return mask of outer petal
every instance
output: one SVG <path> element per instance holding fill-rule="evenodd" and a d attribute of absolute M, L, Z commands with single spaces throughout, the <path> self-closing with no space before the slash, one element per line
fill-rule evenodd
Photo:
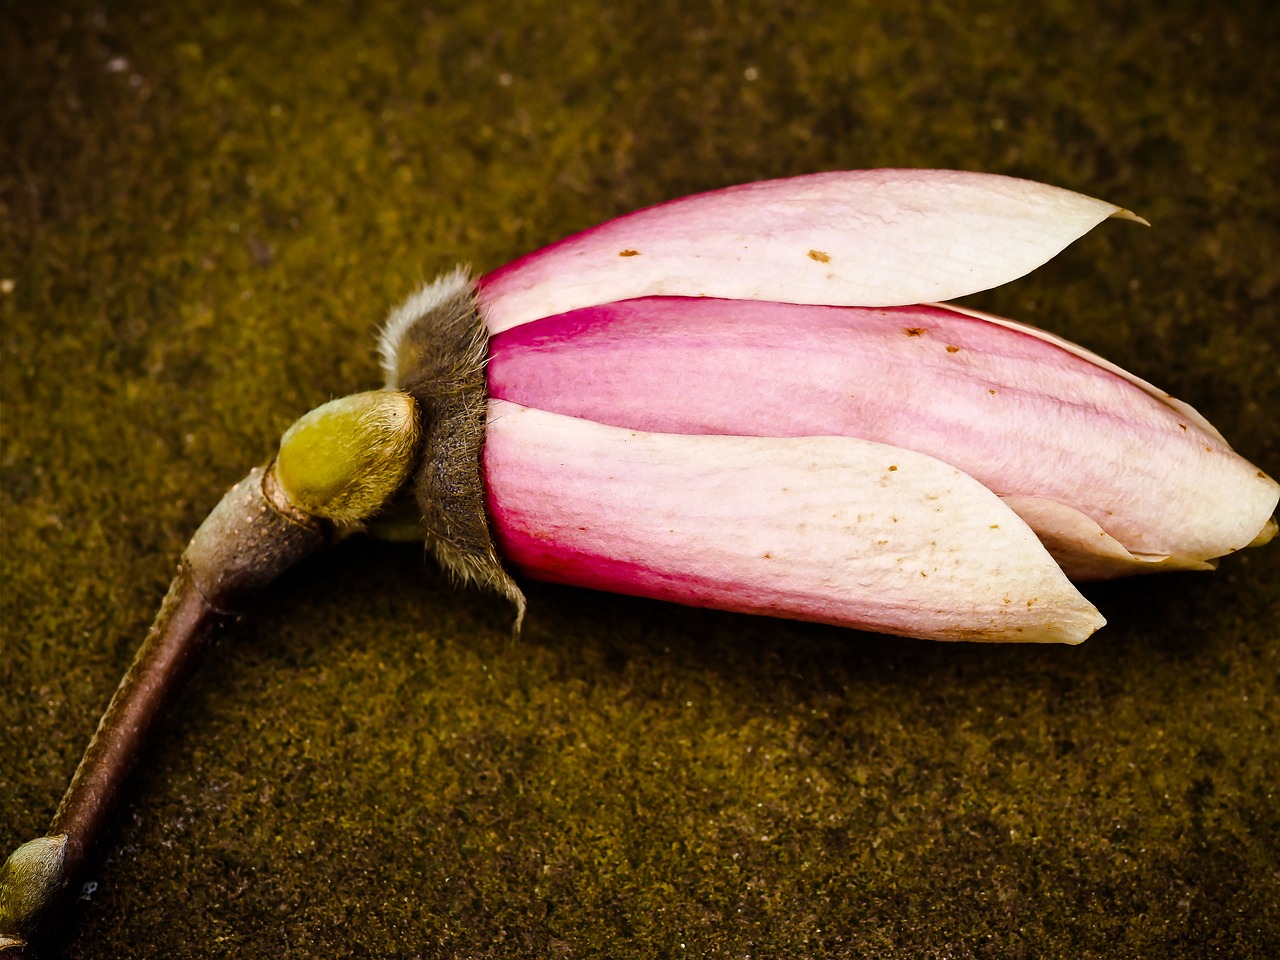
<path fill-rule="evenodd" d="M 659 434 L 622 429 L 492 400 L 484 454 L 487 500 L 497 541 L 506 560 L 534 578 L 703 606 L 831 623 L 903 635 L 942 639 L 1081 641 L 1105 622 L 1067 580 L 1033 534 L 1002 502 L 969 476 L 929 457 L 881 444 L 835 437 L 769 438 Z"/>
<path fill-rule="evenodd" d="M 1236 454 L 1185 405 L 1173 406 L 1164 395 L 1088 353 L 1039 331 L 938 306 L 869 309 L 688 298 L 649 298 L 589 308 L 522 326 L 493 338 L 489 377 L 491 396 L 628 428 L 665 432 L 776 436 L 846 435 L 911 448 L 958 467 L 1001 495 L 1053 501 L 1067 510 L 1023 515 L 1058 545 L 1090 542 L 1073 530 L 1082 518 L 1109 536 L 1130 560 L 1094 570 L 1091 575 L 1131 573 L 1154 561 L 1190 568 L 1248 545 L 1265 526 L 1280 493 L 1274 481 Z"/>
<path fill-rule="evenodd" d="M 1139 219 L 1114 205 L 1056 187 L 997 175 L 939 170 L 874 170 L 824 173 L 741 185 L 684 198 L 625 215 L 528 255 L 481 279 L 478 294 L 491 333 L 580 307 L 648 295 L 705 296 L 821 304 L 880 306 L 945 300 L 1003 284 L 1036 268 L 1110 215 Z"/>

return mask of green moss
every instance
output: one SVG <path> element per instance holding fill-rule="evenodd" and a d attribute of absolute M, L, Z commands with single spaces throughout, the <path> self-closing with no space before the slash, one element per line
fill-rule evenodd
<path fill-rule="evenodd" d="M 1272 171 L 1280 95 L 1269 77 L 1280 26 L 1261 4 L 974 3 L 585 4 L 67 3 L 6 11 L 0 37 L 0 252 L 1 298 L 0 667 L 5 848 L 41 832 L 192 531 L 225 488 L 271 454 L 282 430 L 305 409 L 378 382 L 373 329 L 415 284 L 462 261 L 482 270 L 615 213 L 705 187 L 819 169 L 885 165 L 954 166 L 1031 176 L 1117 201 L 1150 218 L 1153 230 L 1110 223 L 1033 276 L 976 302 L 1068 334 L 1196 404 L 1245 455 L 1278 474 L 1280 190 Z M 510 641 L 508 611 L 484 596 L 452 590 L 415 547 L 355 542 L 294 572 L 226 637 L 143 765 L 77 923 L 68 956 L 754 956 L 1263 957 L 1280 938 L 1276 725 L 1280 708 L 1280 549 L 1228 558 L 1220 571 L 1090 587 L 1111 625 L 1079 649 L 938 646 L 535 586 L 524 637 Z"/>

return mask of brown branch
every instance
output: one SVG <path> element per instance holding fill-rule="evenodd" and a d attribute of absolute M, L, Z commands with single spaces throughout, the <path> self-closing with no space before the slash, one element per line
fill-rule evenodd
<path fill-rule="evenodd" d="M 292 508 L 276 484 L 273 471 L 256 468 L 226 494 L 193 536 L 151 629 L 107 707 L 51 823 L 47 836 L 23 844 L 0 869 L 0 956 L 24 958 L 56 936 L 58 920 L 79 894 L 82 873 L 150 735 L 200 661 L 201 655 L 222 625 L 229 621 L 246 598 L 274 580 L 284 570 L 324 546 L 329 540 L 329 526 Z"/>

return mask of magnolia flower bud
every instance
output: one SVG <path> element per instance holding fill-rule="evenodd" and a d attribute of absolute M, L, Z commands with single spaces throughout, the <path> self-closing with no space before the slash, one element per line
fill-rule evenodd
<path fill-rule="evenodd" d="M 432 523 L 434 552 L 449 567 L 520 598 L 507 570 L 533 578 L 681 602 L 938 639 L 1082 641 L 1105 622 L 1072 582 L 1163 570 L 1212 570 L 1218 558 L 1270 538 L 1279 488 L 1188 405 L 1080 347 L 1025 324 L 929 301 L 977 292 L 1029 272 L 1109 216 L 1146 222 L 1113 204 L 1026 180 L 951 171 L 880 170 L 818 174 L 713 191 L 629 214 L 530 254 L 474 282 L 458 271 L 422 289 L 391 315 L 381 345 L 389 384 L 422 395 L 454 364 L 422 346 L 465 324 L 489 339 L 483 379 L 473 381 L 470 422 L 484 437 L 463 451 L 435 437 L 422 456 L 426 473 L 470 458 L 470 514 L 484 531 L 474 552 L 451 540 L 449 523 Z M 423 516 L 440 513 L 439 486 L 417 484 Z"/>

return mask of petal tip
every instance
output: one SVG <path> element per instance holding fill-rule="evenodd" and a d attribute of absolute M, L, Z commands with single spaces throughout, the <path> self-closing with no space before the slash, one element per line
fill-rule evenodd
<path fill-rule="evenodd" d="M 1103 627 L 1107 624 L 1106 619 L 1094 608 L 1093 612 L 1094 618 L 1087 626 L 1087 632 L 1083 632 L 1079 635 L 1069 639 L 1065 639 L 1064 642 L 1069 645 L 1078 645 L 1091 637 Z"/>
<path fill-rule="evenodd" d="M 1268 519 L 1255 537 L 1248 545 L 1250 547 L 1257 547 L 1262 546 L 1270 542 L 1276 535 L 1280 528 L 1274 515 Z"/>
<path fill-rule="evenodd" d="M 1043 640 L 1071 646 L 1078 645 L 1091 637 L 1108 623 L 1095 606 L 1082 596 L 1078 594 L 1080 605 L 1073 616 L 1065 617 L 1049 626 Z"/>
<path fill-rule="evenodd" d="M 1152 226 L 1150 222 L 1141 216 L 1127 209 L 1119 208 L 1109 216 L 1110 218 L 1131 221 L 1148 227 Z"/>

